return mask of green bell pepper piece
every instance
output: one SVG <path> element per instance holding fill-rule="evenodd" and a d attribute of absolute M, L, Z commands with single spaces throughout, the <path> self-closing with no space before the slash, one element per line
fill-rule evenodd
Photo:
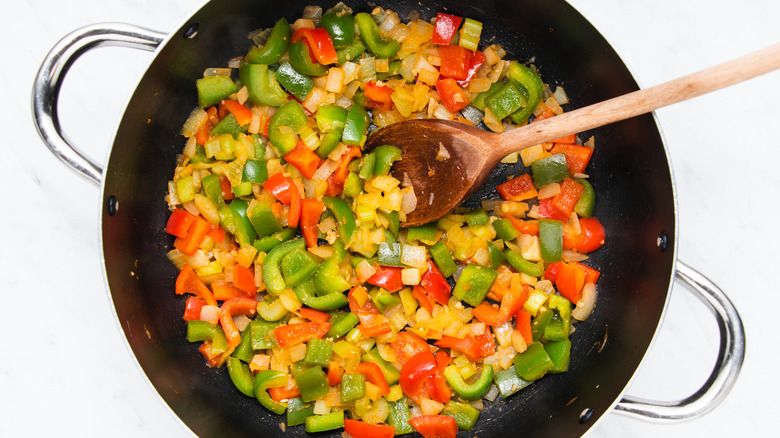
<path fill-rule="evenodd" d="M 301 393 L 301 399 L 305 402 L 310 402 L 329 393 L 329 386 L 325 375 L 319 366 L 315 366 L 299 373 L 294 379 Z"/>
<path fill-rule="evenodd" d="M 560 373 L 567 372 L 570 359 L 571 341 L 567 339 L 560 341 L 550 341 L 544 344 L 545 350 L 553 363 L 553 367 L 547 372 L 552 373 Z"/>
<path fill-rule="evenodd" d="M 339 311 L 331 313 L 330 321 L 331 325 L 326 335 L 326 338 L 337 339 L 345 335 L 359 323 L 359 319 L 355 313 Z"/>
<path fill-rule="evenodd" d="M 498 388 L 502 397 L 506 399 L 510 396 L 531 384 L 532 382 L 524 380 L 518 375 L 514 365 L 505 370 L 500 370 L 494 373 L 494 382 Z"/>
<path fill-rule="evenodd" d="M 333 293 L 340 293 L 349 290 L 352 286 L 342 276 L 338 258 L 332 257 L 321 263 L 314 275 L 314 281 L 318 290 L 321 291 L 324 296 L 327 296 Z"/>
<path fill-rule="evenodd" d="M 571 328 L 571 320 L 572 304 L 565 298 L 556 294 L 554 294 L 549 297 L 548 307 L 552 312 L 551 320 L 544 329 L 543 338 L 550 341 L 563 341 L 568 339 Z"/>
<path fill-rule="evenodd" d="M 492 222 L 497 237 L 505 241 L 511 241 L 518 237 L 520 233 L 512 224 L 510 220 L 506 219 L 499 219 Z"/>
<path fill-rule="evenodd" d="M 407 242 L 422 241 L 433 241 L 436 236 L 437 227 L 435 222 L 432 222 L 425 224 L 414 227 L 407 228 L 407 236 L 406 238 Z"/>
<path fill-rule="evenodd" d="M 321 27 L 325 28 L 332 40 L 335 48 L 342 48 L 348 46 L 354 42 L 354 33 L 355 25 L 353 16 L 349 14 L 340 15 L 333 13 L 322 15 L 320 23 Z"/>
<path fill-rule="evenodd" d="M 360 178 L 356 172 L 349 172 L 344 184 L 342 193 L 348 197 L 354 198 L 363 192 L 363 184 Z"/>
<path fill-rule="evenodd" d="M 434 261 L 442 274 L 446 277 L 451 276 L 457 269 L 454 259 L 446 245 L 443 241 L 439 241 L 428 249 Z"/>
<path fill-rule="evenodd" d="M 389 173 L 393 163 L 401 159 L 402 155 L 402 151 L 397 147 L 390 145 L 382 145 L 374 149 L 373 154 L 375 154 L 374 175 L 386 175 Z"/>
<path fill-rule="evenodd" d="M 387 72 L 377 72 L 377 79 L 384 81 L 388 78 L 393 76 L 397 76 L 401 75 L 401 71 L 402 61 L 398 60 L 389 63 Z"/>
<path fill-rule="evenodd" d="M 324 196 L 322 200 L 325 206 L 332 212 L 337 223 L 341 240 L 346 245 L 348 246 L 357 229 L 357 225 L 355 216 L 350 207 L 343 199 L 331 196 Z"/>
<path fill-rule="evenodd" d="M 239 221 L 243 224 L 243 228 L 248 236 L 249 242 L 252 242 L 257 236 L 255 231 L 247 215 L 248 202 L 240 199 L 235 199 L 230 203 L 230 207 L 240 219 Z"/>
<path fill-rule="evenodd" d="M 488 291 L 497 277 L 497 272 L 491 268 L 475 264 L 470 264 L 465 267 L 452 292 L 452 295 L 474 307 L 477 306 L 483 302 Z"/>
<path fill-rule="evenodd" d="M 179 199 L 182 203 L 190 201 L 194 199 L 195 192 L 193 184 L 193 175 L 186 176 L 188 177 L 181 178 L 176 181 L 176 188 Z"/>
<path fill-rule="evenodd" d="M 305 250 L 305 244 L 304 240 L 299 238 L 282 243 L 271 250 L 267 255 L 263 264 L 262 269 L 263 279 L 266 285 L 268 292 L 274 295 L 280 295 L 287 287 L 281 272 L 280 265 L 284 257 L 288 254 L 296 250 Z"/>
<path fill-rule="evenodd" d="M 264 320 L 268 322 L 280 321 L 287 313 L 287 311 L 280 300 L 268 297 L 263 301 L 258 303 L 257 310 L 258 315 Z M 266 334 L 264 338 L 267 340 L 270 335 Z"/>
<path fill-rule="evenodd" d="M 263 160 L 258 160 L 248 159 L 243 167 L 242 176 L 242 181 L 253 183 L 262 184 L 267 180 L 268 176 L 267 163 Z"/>
<path fill-rule="evenodd" d="M 366 46 L 359 39 L 355 39 L 351 44 L 343 48 L 337 49 L 337 65 L 340 66 L 347 62 L 359 57 L 366 50 Z"/>
<path fill-rule="evenodd" d="M 252 195 L 253 191 L 253 187 L 251 182 L 244 181 L 233 187 L 231 190 L 236 198 L 246 197 L 247 196 Z M 251 229 L 251 223 L 250 226 Z"/>
<path fill-rule="evenodd" d="M 488 90 L 478 93 L 477 95 L 470 104 L 481 111 L 484 111 L 486 107 L 486 102 L 487 98 L 495 94 L 498 90 L 504 86 L 504 83 L 499 81 L 492 84 Z"/>
<path fill-rule="evenodd" d="M 364 107 L 358 104 L 353 104 L 349 108 L 342 136 L 342 142 L 347 145 L 353 145 L 362 147 L 366 140 L 366 132 L 370 122 L 370 117 Z"/>
<path fill-rule="evenodd" d="M 218 209 L 219 208 L 225 205 L 224 199 L 222 193 L 221 185 L 219 175 L 215 174 L 211 174 L 201 179 L 201 185 L 204 193 Z"/>
<path fill-rule="evenodd" d="M 314 84 L 313 80 L 306 76 L 297 72 L 289 63 L 283 63 L 277 70 L 275 76 L 277 80 L 284 88 L 298 99 L 302 101 L 305 100 L 313 88 Z"/>
<path fill-rule="evenodd" d="M 248 327 L 249 327 L 251 342 L 251 346 L 253 350 L 263 350 L 275 347 L 275 341 L 273 341 L 273 330 L 281 325 L 279 324 L 281 323 L 256 319 L 250 322 Z"/>
<path fill-rule="evenodd" d="M 409 424 L 409 420 L 411 420 L 411 414 L 408 403 L 405 397 L 393 402 L 389 402 L 390 411 L 387 420 L 388 424 L 394 427 L 395 431 L 395 435 L 401 435 L 413 433 L 414 431 L 413 427 Z"/>
<path fill-rule="evenodd" d="M 190 164 L 205 163 L 210 163 L 214 160 L 208 157 L 207 157 L 204 146 L 200 145 L 196 145 L 195 155 L 190 159 Z"/>
<path fill-rule="evenodd" d="M 515 124 L 523 124 L 533 112 L 541 100 L 544 89 L 544 84 L 538 74 L 530 68 L 513 60 L 509 65 L 507 72 L 507 78 L 512 82 L 518 83 L 527 93 L 527 98 L 524 107 L 511 114 L 510 118 Z"/>
<path fill-rule="evenodd" d="M 464 214 L 465 218 L 468 225 L 473 227 L 485 224 L 489 222 L 489 217 L 482 207 L 473 210 Z"/>
<path fill-rule="evenodd" d="M 344 426 L 344 415 L 343 411 L 337 411 L 322 415 L 315 415 L 305 418 L 305 431 L 309 433 L 316 433 L 341 428 Z"/>
<path fill-rule="evenodd" d="M 370 14 L 362 12 L 355 15 L 355 20 L 357 23 L 361 38 L 369 50 L 378 58 L 389 58 L 396 54 L 401 48 L 400 44 L 394 40 L 387 40 L 381 37 L 378 26 Z"/>
<path fill-rule="evenodd" d="M 391 243 L 383 242 L 379 244 L 377 256 L 379 264 L 383 266 L 400 267 L 404 265 L 401 263 L 402 249 L 402 243 Z"/>
<path fill-rule="evenodd" d="M 494 244 L 489 241 L 487 243 L 490 260 L 490 265 L 493 269 L 497 269 L 506 261 L 506 257 L 502 251 Z"/>
<path fill-rule="evenodd" d="M 285 386 L 288 381 L 288 375 L 284 372 L 273 370 L 262 370 L 255 375 L 254 384 L 254 392 L 257 399 L 263 406 L 272 412 L 281 415 L 287 409 L 287 403 L 277 402 L 271 398 L 267 391 L 268 388 Z"/>
<path fill-rule="evenodd" d="M 374 347 L 362 356 L 362 360 L 365 362 L 369 362 L 374 363 L 379 366 L 380 370 L 387 381 L 388 385 L 394 385 L 398 383 L 400 378 L 400 372 L 391 364 L 382 358 L 378 351 L 377 347 Z"/>
<path fill-rule="evenodd" d="M 400 220 L 398 211 L 393 211 L 389 213 L 384 212 L 383 210 L 379 210 L 379 214 L 385 217 L 388 221 L 388 225 L 387 230 L 397 239 L 400 229 Z"/>
<path fill-rule="evenodd" d="M 341 389 L 341 403 L 344 404 L 358 400 L 366 395 L 366 378 L 364 374 L 358 373 L 346 373 L 342 376 Z"/>
<path fill-rule="evenodd" d="M 275 233 L 270 236 L 264 237 L 255 241 L 252 245 L 259 251 L 268 252 L 280 244 L 291 239 L 295 235 L 296 229 L 287 227 Z"/>
<path fill-rule="evenodd" d="M 254 228 L 246 217 L 241 215 L 241 205 L 244 201 L 236 199 L 229 205 L 222 206 L 218 210 L 220 218 L 220 225 L 226 230 L 234 235 L 238 244 L 250 244 L 256 236 Z M 232 206 L 236 203 L 236 207 Z M 247 207 L 243 206 L 244 210 Z"/>
<path fill-rule="evenodd" d="M 459 430 L 469 431 L 473 428 L 480 415 L 480 411 L 468 404 L 458 402 L 451 400 L 447 404 L 441 414 L 453 417 L 456 421 Z"/>
<path fill-rule="evenodd" d="M 270 119 L 268 129 L 268 136 L 271 143 L 278 148 L 282 155 L 289 153 L 295 148 L 298 142 L 298 138 L 297 131 L 308 123 L 308 118 L 304 109 L 298 102 L 291 100 L 279 107 Z M 284 126 L 291 127 L 296 132 L 284 132 L 280 129 Z"/>
<path fill-rule="evenodd" d="M 304 424 L 306 418 L 314 415 L 314 403 L 304 403 L 301 398 L 297 397 L 296 398 L 288 399 L 287 404 L 288 404 L 287 413 L 287 426 L 290 427 L 302 424 Z"/>
<path fill-rule="evenodd" d="M 264 64 L 245 64 L 239 68 L 239 78 L 243 84 L 247 87 L 248 95 L 248 100 L 255 105 L 266 105 L 278 107 L 288 101 L 288 96 L 275 77 L 274 71 Z"/>
<path fill-rule="evenodd" d="M 359 177 L 364 180 L 370 179 L 374 174 L 374 170 L 376 159 L 376 154 L 373 152 L 366 154 L 361 158 L 360 162 Z"/>
<path fill-rule="evenodd" d="M 561 260 L 563 248 L 563 223 L 557 220 L 539 219 L 539 231 L 540 247 L 542 258 L 545 262 L 551 263 Z"/>
<path fill-rule="evenodd" d="M 582 185 L 584 189 L 578 201 L 574 206 L 574 210 L 579 216 L 588 218 L 591 217 L 595 206 L 595 191 L 593 187 L 587 179 L 581 178 L 575 178 L 575 181 Z"/>
<path fill-rule="evenodd" d="M 303 41 L 299 41 L 290 45 L 288 50 L 289 60 L 292 67 L 298 72 L 311 77 L 318 76 L 325 76 L 328 72 L 328 67 L 313 61 L 310 56 L 308 47 Z"/>
<path fill-rule="evenodd" d="M 341 140 L 348 111 L 341 107 L 334 105 L 326 105 L 319 108 L 315 116 L 320 133 L 322 133 L 320 140 L 320 145 L 315 151 L 320 158 L 325 159 L 335 148 Z"/>
<path fill-rule="evenodd" d="M 458 395 L 463 399 L 469 401 L 479 400 L 487 393 L 490 388 L 493 381 L 493 367 L 489 363 L 482 366 L 482 372 L 477 380 L 470 384 L 467 384 L 461 375 L 457 366 L 453 365 L 447 366 L 444 371 L 444 376 L 447 382 Z"/>
<path fill-rule="evenodd" d="M 254 386 L 254 376 L 248 365 L 237 358 L 232 356 L 227 359 L 228 374 L 231 380 L 238 390 L 249 397 L 255 397 Z"/>
<path fill-rule="evenodd" d="M 544 332 L 552 319 L 553 311 L 549 308 L 543 305 L 540 309 L 536 316 L 533 319 L 531 323 L 532 336 L 534 343 L 543 337 Z"/>
<path fill-rule="evenodd" d="M 286 19 L 283 17 L 276 22 L 270 35 L 263 47 L 252 47 L 245 57 L 247 62 L 253 64 L 264 64 L 269 65 L 278 62 L 288 49 L 292 31 L 290 26 Z"/>
<path fill-rule="evenodd" d="M 320 311 L 331 311 L 348 305 L 348 299 L 342 292 L 335 292 L 324 295 L 317 296 L 315 292 L 317 287 L 314 279 L 311 277 L 293 288 L 298 299 L 307 306 Z"/>
<path fill-rule="evenodd" d="M 227 98 L 232 94 L 236 93 L 239 89 L 233 80 L 228 76 L 218 75 L 200 78 L 196 80 L 196 87 L 198 95 L 198 105 L 202 108 L 207 108 L 219 104 L 222 100 Z"/>
<path fill-rule="evenodd" d="M 516 112 L 526 106 L 528 98 L 526 90 L 520 85 L 513 81 L 509 81 L 484 100 L 485 104 L 493 113 L 495 117 L 499 121 Z"/>
<path fill-rule="evenodd" d="M 564 153 L 559 153 L 534 161 L 531 166 L 533 175 L 533 180 L 536 187 L 540 188 L 548 184 L 561 181 L 569 176 L 568 169 Z"/>
<path fill-rule="evenodd" d="M 532 262 L 523 258 L 522 255 L 510 249 L 503 251 L 509 264 L 518 271 L 530 276 L 539 277 L 543 275 L 545 270 L 543 262 Z"/>
<path fill-rule="evenodd" d="M 527 346 L 526 352 L 516 354 L 513 360 L 515 368 L 518 374 L 523 380 L 530 381 L 534 381 L 540 378 L 547 372 L 553 368 L 554 364 L 546 352 L 541 342 L 535 342 Z"/>
<path fill-rule="evenodd" d="M 281 224 L 271 210 L 270 205 L 266 202 L 254 204 L 252 208 L 247 210 L 247 216 L 255 231 L 259 239 L 269 236 L 282 230 L 283 228 Z"/>
<path fill-rule="evenodd" d="M 249 363 L 252 359 L 254 355 L 254 349 L 252 348 L 251 329 L 248 325 L 241 334 L 241 342 L 237 348 L 234 351 L 231 356 L 236 358 L 244 362 Z"/>
<path fill-rule="evenodd" d="M 235 139 L 242 133 L 246 132 L 247 128 L 240 125 L 233 114 L 228 114 L 213 127 L 209 132 L 211 136 L 216 137 L 223 134 L 229 134 Z"/>
<path fill-rule="evenodd" d="M 393 294 L 382 288 L 377 287 L 372 289 L 369 293 L 369 297 L 380 312 L 384 312 L 387 308 L 395 306 L 401 304 L 401 302 L 397 295 L 398 294 Z"/>
<path fill-rule="evenodd" d="M 333 354 L 333 350 L 334 342 L 327 339 L 311 338 L 307 343 L 307 347 L 305 356 L 303 362 L 305 365 L 314 366 L 319 366 L 324 367 L 328 365 Z"/>
<path fill-rule="evenodd" d="M 221 327 L 206 321 L 194 320 L 187 323 L 187 340 L 190 342 L 207 341 L 205 340 L 211 341 L 211 350 L 213 354 L 220 354 L 227 351 L 227 340 Z"/>
<path fill-rule="evenodd" d="M 285 255 L 282 259 L 280 265 L 282 276 L 286 285 L 291 288 L 300 284 L 316 271 L 319 266 L 319 264 L 309 252 L 305 249 L 297 249 Z"/>

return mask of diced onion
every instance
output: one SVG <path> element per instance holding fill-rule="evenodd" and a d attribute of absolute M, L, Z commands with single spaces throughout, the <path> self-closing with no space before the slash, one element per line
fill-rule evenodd
<path fill-rule="evenodd" d="M 561 105 L 569 103 L 569 101 L 568 97 L 565 92 L 565 91 L 561 86 L 557 86 L 553 95 L 556 101 L 559 105 Z"/>
<path fill-rule="evenodd" d="M 574 318 L 579 321 L 584 321 L 590 316 L 595 306 L 597 294 L 597 289 L 595 283 L 586 283 L 582 290 L 582 295 L 571 315 Z"/>
<path fill-rule="evenodd" d="M 218 322 L 220 313 L 220 308 L 216 306 L 210 305 L 206 305 L 201 308 L 200 320 L 207 321 L 215 324 Z"/>
<path fill-rule="evenodd" d="M 402 248 L 401 256 L 400 260 L 402 264 L 409 266 L 422 268 L 427 266 L 426 256 L 426 252 L 425 247 L 414 245 L 404 245 Z"/>
<path fill-rule="evenodd" d="M 490 388 L 486 394 L 484 396 L 485 399 L 492 402 L 497 398 L 500 393 L 500 392 L 496 385 L 492 384 Z"/>
<path fill-rule="evenodd" d="M 205 110 L 199 108 L 195 108 L 185 122 L 182 128 L 181 134 L 186 137 L 191 137 L 195 135 L 198 131 L 203 123 L 208 119 L 208 115 Z"/>

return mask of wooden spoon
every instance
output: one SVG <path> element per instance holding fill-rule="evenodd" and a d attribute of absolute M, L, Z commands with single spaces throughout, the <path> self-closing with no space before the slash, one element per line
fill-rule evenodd
<path fill-rule="evenodd" d="M 780 68 L 780 42 L 737 59 L 649 88 L 630 93 L 499 134 L 462 123 L 446 120 L 422 119 L 400 122 L 378 130 L 369 137 L 365 150 L 371 150 L 378 146 L 388 144 L 397 146 L 403 151 L 402 160 L 394 164 L 392 175 L 402 181 L 411 181 L 417 200 L 416 209 L 406 215 L 404 226 L 415 226 L 435 220 L 445 215 L 479 188 L 502 158 L 509 154 L 534 145 L 643 114 L 735 84 Z"/>

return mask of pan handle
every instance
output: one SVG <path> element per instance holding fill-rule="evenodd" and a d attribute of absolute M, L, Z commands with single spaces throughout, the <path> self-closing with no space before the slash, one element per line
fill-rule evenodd
<path fill-rule="evenodd" d="M 745 352 L 745 336 L 743 324 L 737 310 L 722 290 L 707 278 L 682 262 L 678 261 L 676 267 L 676 275 L 686 287 L 708 306 L 716 318 L 720 334 L 720 350 L 713 371 L 702 387 L 689 397 L 677 401 L 667 402 L 649 400 L 628 396 L 624 397 L 615 407 L 616 411 L 640 419 L 657 422 L 677 422 L 699 417 L 711 411 L 723 401 L 734 385 L 743 363 Z"/>
<path fill-rule="evenodd" d="M 155 51 L 167 35 L 155 31 L 123 23 L 99 23 L 80 28 L 63 37 L 50 51 L 44 60 L 36 76 L 33 87 L 32 100 L 33 118 L 40 137 L 53 154 L 78 173 L 99 185 L 102 179 L 103 170 L 101 166 L 74 146 L 63 133 L 59 121 L 57 109 L 60 89 L 63 81 L 71 65 L 83 54 L 97 47 L 116 46 Z"/>

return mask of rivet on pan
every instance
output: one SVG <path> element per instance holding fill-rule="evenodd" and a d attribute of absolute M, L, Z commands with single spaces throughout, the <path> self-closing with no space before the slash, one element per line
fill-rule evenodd
<path fill-rule="evenodd" d="M 188 27 L 185 31 L 183 36 L 187 39 L 191 39 L 195 37 L 197 34 L 199 26 L 199 23 L 194 23 Z"/>
<path fill-rule="evenodd" d="M 582 425 L 583 424 L 589 421 L 592 417 L 595 411 L 591 408 L 586 408 L 588 409 L 583 410 L 580 415 L 579 417 L 579 421 Z"/>
<path fill-rule="evenodd" d="M 668 243 L 668 236 L 666 232 L 662 231 L 657 240 L 657 244 L 661 252 L 663 252 L 667 249 Z"/>
<path fill-rule="evenodd" d="M 108 199 L 107 204 L 107 212 L 109 216 L 113 216 L 116 214 L 118 207 L 118 202 L 115 196 L 111 195 Z"/>

